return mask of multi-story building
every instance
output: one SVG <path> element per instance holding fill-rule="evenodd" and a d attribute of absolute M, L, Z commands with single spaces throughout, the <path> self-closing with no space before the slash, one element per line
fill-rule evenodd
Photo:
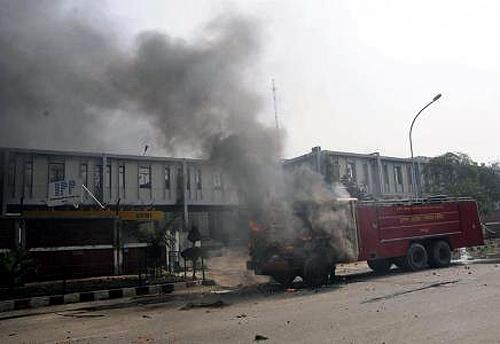
<path fill-rule="evenodd" d="M 22 203 L 24 209 L 38 209 L 47 207 L 50 183 L 62 180 L 74 180 L 86 187 L 90 192 L 81 191 L 83 195 L 78 203 L 80 207 L 95 207 L 96 203 L 90 194 L 94 195 L 100 203 L 110 206 L 118 204 L 125 209 L 138 209 L 150 207 L 167 212 L 182 212 L 190 225 L 197 225 L 203 234 L 219 238 L 229 235 L 229 223 L 237 218 L 239 204 L 236 190 L 224 177 L 224 171 L 205 160 L 95 153 L 9 148 L 0 148 L 0 204 L 3 215 L 10 213 L 18 213 Z M 285 168 L 297 168 L 301 166 L 307 166 L 321 173 L 327 183 L 341 182 L 346 179 L 356 183 L 369 194 L 379 198 L 403 198 L 413 194 L 412 177 L 412 164 L 410 159 L 382 156 L 378 153 L 362 154 L 322 150 L 316 146 L 310 153 L 284 161 Z M 421 169 L 426 160 L 419 157 L 416 164 L 417 186 L 422 185 Z"/>
<path fill-rule="evenodd" d="M 112 207 L 118 204 L 123 209 L 141 209 L 153 207 L 166 212 L 182 212 L 189 225 L 196 225 L 204 235 L 223 240 L 228 236 L 229 225 L 227 224 L 237 218 L 238 199 L 236 191 L 225 179 L 222 171 L 205 160 L 95 153 L 8 148 L 0 148 L 0 204 L 3 215 L 10 213 L 19 213 L 22 204 L 24 210 L 47 208 L 50 183 L 63 180 L 73 180 L 85 186 L 90 192 L 82 191 L 82 196 L 78 202 L 80 208 L 97 207 L 92 195 L 101 203 Z"/>
<path fill-rule="evenodd" d="M 320 173 L 328 184 L 339 183 L 343 181 L 349 181 L 357 185 L 366 193 L 376 198 L 406 198 L 414 195 L 413 182 L 412 160 L 408 158 L 402 158 L 382 156 L 378 153 L 363 154 L 323 150 L 319 147 L 314 147 L 310 153 L 283 161 L 285 168 L 292 169 L 306 166 Z M 418 157 L 415 161 L 415 170 L 417 189 L 421 195 L 424 184 L 421 171 L 429 159 Z"/>
<path fill-rule="evenodd" d="M 0 253 L 18 247 L 28 249 L 40 267 L 36 279 L 66 278 L 69 270 L 73 277 L 137 272 L 146 267 L 151 243 L 139 236 L 142 216 L 137 222 L 117 221 L 118 213 L 97 210 L 101 204 L 112 210 L 162 210 L 167 217 L 177 219 L 174 224 L 175 246 L 164 249 L 170 265 L 178 261 L 179 251 L 189 246 L 186 229 L 196 225 L 205 239 L 228 243 L 245 241 L 247 224 L 239 203 L 237 191 L 224 177 L 224 171 L 206 160 L 94 153 L 8 148 L 0 148 Z M 284 168 L 291 169 L 306 166 L 320 173 L 328 184 L 348 181 L 377 198 L 404 198 L 412 195 L 412 164 L 410 159 L 381 156 L 377 153 L 367 155 L 323 150 L 316 146 L 310 153 L 283 162 Z M 58 209 L 75 210 L 71 218 L 69 212 L 55 212 L 51 197 L 56 193 L 56 185 L 71 184 L 81 192 L 81 196 L 64 205 L 57 205 Z M 424 159 L 418 159 L 416 172 L 418 184 L 422 184 L 420 173 Z M 42 210 L 29 213 L 28 210 Z"/>

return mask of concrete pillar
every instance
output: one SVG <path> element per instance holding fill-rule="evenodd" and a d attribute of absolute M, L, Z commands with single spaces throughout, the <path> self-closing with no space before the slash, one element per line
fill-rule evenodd
<path fill-rule="evenodd" d="M 424 186 L 424 182 L 422 170 L 422 164 L 419 162 L 417 162 L 416 165 L 416 174 L 417 178 L 416 180 L 418 193 L 418 197 L 423 197 L 423 196 L 425 193 Z"/>
<path fill-rule="evenodd" d="M 7 211 L 7 197 L 8 175 L 8 165 L 9 153 L 8 151 L 4 151 L 3 155 L 2 174 L 2 188 L 0 197 L 1 196 L 2 197 L 1 202 L 1 215 L 5 215 Z"/>
<path fill-rule="evenodd" d="M 187 162 L 184 158 L 182 167 L 183 171 L 183 218 L 184 222 L 183 226 L 185 231 L 189 230 L 187 229 L 189 221 L 188 206 L 188 197 L 187 184 L 188 180 L 187 176 L 189 172 L 187 166 Z"/>
<path fill-rule="evenodd" d="M 375 179 L 377 184 L 377 188 L 376 186 L 377 191 L 376 195 L 379 197 L 382 197 L 384 192 L 383 169 L 381 158 L 379 154 L 377 152 L 376 157 L 376 167 L 377 175 Z"/>
<path fill-rule="evenodd" d="M 15 226 L 14 224 L 15 230 L 15 248 L 20 249 L 25 249 L 26 245 L 26 237 L 25 222 L 23 218 L 20 218 L 15 221 Z"/>
<path fill-rule="evenodd" d="M 117 220 L 114 220 L 113 231 L 113 252 L 114 270 L 114 274 L 117 275 L 121 273 L 123 271 L 122 266 L 123 260 L 121 247 L 120 242 L 120 225 L 121 223 L 119 219 L 115 219 Z"/>
<path fill-rule="evenodd" d="M 109 192 L 107 191 L 107 187 L 111 187 L 112 186 L 107 184 L 109 184 L 109 181 L 107 177 L 106 179 L 107 173 L 107 165 L 108 161 L 107 157 L 103 153 L 102 160 L 102 169 L 101 173 L 102 173 L 101 177 L 102 183 L 102 203 L 106 204 L 110 202 Z"/>

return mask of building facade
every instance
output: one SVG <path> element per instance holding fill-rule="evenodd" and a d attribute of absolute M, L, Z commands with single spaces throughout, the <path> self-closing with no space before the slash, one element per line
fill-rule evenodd
<path fill-rule="evenodd" d="M 198 227 L 203 235 L 224 241 L 230 234 L 230 226 L 237 220 L 239 204 L 237 191 L 224 177 L 224 171 L 205 160 L 111 154 L 8 148 L 0 148 L 0 203 L 2 214 L 19 213 L 22 205 L 23 209 L 47 209 L 50 183 L 63 180 L 75 180 L 78 186 L 83 185 L 91 192 L 82 191 L 82 196 L 78 202 L 78 207 L 98 207 L 92 195 L 101 203 L 111 208 L 118 205 L 123 209 L 138 209 L 151 208 L 168 212 L 182 212 L 185 222 Z M 362 154 L 324 150 L 314 147 L 310 153 L 283 161 L 284 168 L 291 169 L 306 166 L 321 173 L 327 183 L 332 184 L 349 179 L 375 198 L 406 198 L 414 194 L 412 179 L 412 159 L 382 156 L 378 153 Z M 421 191 L 423 184 L 421 171 L 426 159 L 418 158 L 416 164 L 417 185 Z"/>
<path fill-rule="evenodd" d="M 320 173 L 327 184 L 341 183 L 343 181 L 349 181 L 356 185 L 367 194 L 375 198 L 382 198 L 386 199 L 411 197 L 415 194 L 413 184 L 412 160 L 408 158 L 402 158 L 382 156 L 378 153 L 364 154 L 324 150 L 319 147 L 314 147 L 311 152 L 291 159 L 285 160 L 283 164 L 288 169 L 295 169 L 303 167 L 308 167 Z M 421 196 L 423 192 L 424 182 L 422 171 L 428 159 L 420 157 L 415 159 L 415 170 L 417 189 Z"/>
<path fill-rule="evenodd" d="M 161 210 L 166 217 L 176 219 L 173 232 L 175 245 L 161 250 L 161 257 L 171 266 L 179 266 L 179 252 L 192 244 L 187 241 L 187 229 L 197 225 L 206 246 L 214 242 L 229 244 L 246 242 L 248 222 L 236 190 L 224 176 L 224 171 L 205 160 L 60 151 L 8 148 L 0 148 L 0 253 L 19 247 L 29 250 L 39 267 L 31 278 L 36 280 L 80 277 L 138 272 L 147 268 L 154 245 L 140 236 L 141 226 L 153 225 L 152 221 L 128 221 L 118 216 L 118 211 Z M 284 169 L 297 169 L 305 167 L 318 171 L 328 185 L 349 181 L 375 198 L 406 198 L 413 195 L 412 162 L 408 159 L 382 156 L 378 154 L 361 154 L 323 150 L 316 146 L 310 153 L 283 161 Z M 50 199 L 55 189 L 56 182 L 74 183 L 73 187 L 81 191 L 81 196 L 66 204 L 54 207 Z M 419 158 L 416 165 L 417 183 L 422 186 L 421 170 L 425 160 Z M 108 209 L 100 211 L 101 205 Z M 66 211 L 57 213 L 56 209 Z"/>
<path fill-rule="evenodd" d="M 122 209 L 140 209 L 153 208 L 167 213 L 180 212 L 189 226 L 196 224 L 204 236 L 211 236 L 223 241 L 230 234 L 225 232 L 228 223 L 237 218 L 238 199 L 236 190 L 224 179 L 223 171 L 204 160 L 125 155 L 9 148 L 0 148 L 0 204 L 3 215 L 20 213 L 21 207 L 25 210 L 47 208 L 50 183 L 65 180 L 75 180 L 78 188 L 84 185 L 89 191 L 81 190 L 82 196 L 75 206 L 82 208 L 94 208 L 99 207 L 93 196 L 101 203 L 111 208 L 118 206 Z M 71 204 L 65 207 L 73 208 Z"/>

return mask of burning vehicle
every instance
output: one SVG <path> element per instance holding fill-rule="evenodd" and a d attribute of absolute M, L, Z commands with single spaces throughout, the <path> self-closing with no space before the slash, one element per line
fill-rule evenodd
<path fill-rule="evenodd" d="M 247 268 L 254 270 L 256 274 L 268 275 L 284 286 L 288 285 L 299 275 L 309 287 L 325 284 L 334 277 L 336 264 L 358 261 L 367 261 L 370 268 L 379 273 L 388 272 L 393 264 L 407 270 L 414 271 L 429 267 L 446 267 L 451 263 L 452 250 L 460 248 L 483 245 L 483 234 L 476 202 L 468 198 L 433 198 L 413 200 L 380 201 L 360 202 L 351 198 L 334 200 L 320 205 L 312 203 L 297 203 L 294 208 L 297 217 L 301 222 L 303 231 L 285 241 L 281 233 L 286 229 L 277 223 L 266 225 L 251 222 L 250 227 L 251 233 L 250 252 L 251 260 L 247 262 Z M 325 212 L 323 208 L 328 208 L 329 219 L 325 221 Z M 327 229 L 324 224 L 337 227 Z"/>
<path fill-rule="evenodd" d="M 327 283 L 329 278 L 333 278 L 336 264 L 340 262 L 347 262 L 356 260 L 356 256 L 358 237 L 356 229 L 356 219 L 355 208 L 358 200 L 354 198 L 344 198 L 325 202 L 321 204 L 311 201 L 304 201 L 293 204 L 295 224 L 300 230 L 295 232 L 296 235 L 282 235 L 286 230 L 279 221 L 274 221 L 269 226 L 250 222 L 250 255 L 253 259 L 247 263 L 247 268 L 254 270 L 256 274 L 270 275 L 278 282 L 286 287 L 299 275 L 307 284 L 315 286 Z M 331 229 L 327 226 L 336 226 Z"/>

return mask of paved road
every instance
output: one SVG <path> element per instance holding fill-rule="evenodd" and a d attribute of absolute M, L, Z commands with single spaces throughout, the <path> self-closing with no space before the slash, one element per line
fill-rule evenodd
<path fill-rule="evenodd" d="M 202 290 L 192 290 L 187 294 L 61 306 L 29 311 L 0 314 L 0 343 L 237 343 L 253 343 L 257 334 L 268 338 L 264 343 L 500 343 L 500 266 L 494 262 L 489 264 L 457 265 L 446 269 L 407 273 L 394 272 L 380 278 L 370 273 L 351 274 L 346 280 L 334 286 L 316 291 L 302 290 L 279 292 L 270 287 L 248 288 L 225 294 L 215 294 Z M 200 308 L 189 306 L 217 302 L 218 308 Z"/>

